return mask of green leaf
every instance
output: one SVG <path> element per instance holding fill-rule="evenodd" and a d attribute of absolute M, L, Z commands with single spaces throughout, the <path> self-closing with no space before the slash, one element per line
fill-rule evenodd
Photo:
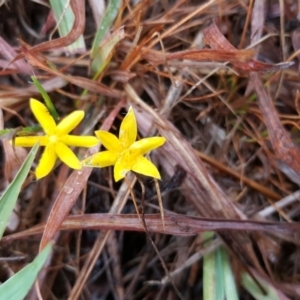
<path fill-rule="evenodd" d="M 230 264 L 229 258 L 226 249 L 221 246 L 214 251 L 210 253 L 205 255 L 203 261 L 203 299 L 206 300 L 224 300 L 222 299 L 238 300 L 238 294 L 235 280 Z M 211 239 L 214 235 L 214 233 L 208 232 L 204 234 L 206 239 Z M 205 244 L 208 246 L 210 242 Z"/>
<path fill-rule="evenodd" d="M 118 14 L 119 10 L 121 6 L 122 2 L 121 0 L 110 0 L 108 5 L 104 16 L 97 30 L 94 41 L 93 42 L 91 56 L 94 59 L 103 40 L 105 36 L 109 31 L 113 22 Z"/>
<path fill-rule="evenodd" d="M 256 275 L 256 279 L 260 284 L 264 290 L 263 292 L 262 290 L 248 273 L 244 272 L 243 274 L 242 272 L 242 285 L 253 297 L 254 298 L 258 300 L 277 300 L 281 299 L 277 292 L 272 286 L 262 279 Z"/>
<path fill-rule="evenodd" d="M 215 300 L 216 298 L 216 258 L 215 251 L 212 251 L 204 256 L 203 259 L 203 299 L 206 300 Z M 206 245 L 204 246 L 209 246 L 211 242 L 211 239 L 216 235 L 212 232 L 205 232 L 204 235 L 205 240 L 210 240 L 204 244 Z"/>
<path fill-rule="evenodd" d="M 47 107 L 55 121 L 57 124 L 59 121 L 59 116 L 48 94 L 42 86 L 35 76 L 31 76 L 31 78 L 34 84 L 38 90 L 41 94 L 44 100 Z"/>
<path fill-rule="evenodd" d="M 98 78 L 110 61 L 112 56 L 114 52 L 113 51 L 115 47 L 119 42 L 120 40 L 124 38 L 124 30 L 125 29 L 121 28 L 112 33 L 101 45 L 101 46 L 97 52 L 92 63 L 92 70 L 97 73 L 94 77 L 94 79 Z"/>
<path fill-rule="evenodd" d="M 216 268 L 216 275 L 215 294 L 215 300 L 221 300 L 225 299 L 225 281 L 223 269 L 222 256 L 221 257 L 220 247 L 215 250 Z"/>
<path fill-rule="evenodd" d="M 31 167 L 39 146 L 37 143 L 32 149 L 25 160 L 16 176 L 3 194 L 0 199 L 0 239 L 1 239 L 5 230 L 11 214 L 16 204 L 22 185 L 26 178 Z"/>
<path fill-rule="evenodd" d="M 0 287 L 0 300 L 8 300 L 6 299 L 20 300 L 24 299 L 27 294 L 31 288 L 37 277 L 39 272 L 42 268 L 50 254 L 54 243 L 49 243 L 37 256 L 34 260 L 21 270 L 2 284 Z"/>
<path fill-rule="evenodd" d="M 53 12 L 54 16 L 55 19 L 58 24 L 58 30 L 61 38 L 65 36 L 72 30 L 75 18 L 74 14 L 70 6 L 70 0 L 50 0 L 50 5 Z M 86 50 L 84 39 L 82 34 L 75 42 L 70 45 L 69 45 L 65 48 L 72 54 L 78 52 L 82 52 Z"/>
<path fill-rule="evenodd" d="M 225 291 L 226 299 L 237 300 L 239 299 L 235 280 L 231 267 L 228 254 L 226 249 L 223 247 L 221 247 L 218 249 L 220 253 L 220 257 L 222 262 L 224 286 Z"/>
<path fill-rule="evenodd" d="M 40 125 L 35 125 L 28 127 L 24 127 L 19 131 L 16 132 L 16 136 L 24 136 L 35 135 L 40 132 L 44 132 L 43 131 Z"/>
<path fill-rule="evenodd" d="M 22 127 L 19 127 L 15 128 L 8 128 L 0 130 L 0 139 L 5 139 L 9 140 L 13 139 L 14 136 L 16 136 L 16 134 L 22 130 Z"/>

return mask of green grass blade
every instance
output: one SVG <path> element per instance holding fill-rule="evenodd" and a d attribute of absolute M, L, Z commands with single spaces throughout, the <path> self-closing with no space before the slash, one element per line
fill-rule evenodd
<path fill-rule="evenodd" d="M 0 199 L 0 239 L 1 239 L 5 230 L 11 214 L 14 208 L 20 192 L 22 185 L 25 180 L 27 176 L 36 154 L 39 146 L 37 143 L 32 149 L 25 160 L 16 176 L 3 194 Z"/>
<path fill-rule="evenodd" d="M 222 259 L 220 251 L 220 247 L 215 250 L 216 268 L 216 274 L 215 293 L 215 300 L 221 300 L 225 299 L 225 288 L 224 277 L 223 268 Z"/>
<path fill-rule="evenodd" d="M 122 2 L 121 0 L 110 0 L 108 5 L 104 16 L 100 24 L 96 33 L 95 38 L 93 42 L 91 56 L 93 60 L 95 58 L 99 48 L 105 36 L 109 31 L 113 22 L 118 14 L 119 10 L 121 6 Z"/>
<path fill-rule="evenodd" d="M 6 299 L 20 300 L 24 299 L 27 294 L 31 288 L 37 277 L 39 272 L 42 268 L 50 254 L 53 246 L 53 244 L 49 243 L 37 256 L 34 260 L 21 270 L 5 282 L 0 286 L 0 300 L 8 300 Z"/>
<path fill-rule="evenodd" d="M 50 0 L 50 5 L 53 12 L 54 16 L 55 19 L 58 24 L 58 30 L 61 38 L 67 35 L 72 29 L 74 23 L 75 17 L 73 12 L 70 6 L 69 0 Z M 79 52 L 85 51 L 86 48 L 83 36 L 81 35 L 75 42 L 70 45 L 66 46 L 65 48 L 72 54 Z"/>
<path fill-rule="evenodd" d="M 124 30 L 125 29 L 121 28 L 112 33 L 111 36 L 104 41 L 98 51 L 92 63 L 92 70 L 97 73 L 94 77 L 94 79 L 98 78 L 110 61 L 114 52 L 113 51 L 115 47 L 119 42 L 120 40 L 124 38 Z"/>
<path fill-rule="evenodd" d="M 203 299 L 206 300 L 216 300 L 216 258 L 215 251 L 212 251 L 204 256 L 203 261 Z M 214 237 L 214 233 L 212 232 L 205 232 L 204 235 L 204 239 L 209 240 L 210 241 L 206 242 L 205 246 L 209 246 L 211 242 L 212 241 L 208 239 L 210 239 Z"/>
<path fill-rule="evenodd" d="M 19 127 L 15 128 L 8 128 L 0 130 L 0 139 L 5 139 L 9 140 L 13 139 L 14 136 L 16 136 L 17 132 L 22 130 L 22 127 Z"/>
<path fill-rule="evenodd" d="M 225 248 L 223 247 L 219 247 L 214 251 L 204 256 L 203 263 L 203 299 L 206 300 L 224 300 L 222 299 L 238 300 L 238 296 L 235 279 L 231 268 L 229 258 Z M 212 233 L 208 232 L 204 234 L 206 239 L 211 238 L 215 235 Z"/>
<path fill-rule="evenodd" d="M 237 300 L 239 299 L 235 280 L 231 267 L 228 254 L 226 249 L 223 247 L 221 247 L 217 250 L 219 251 L 222 264 L 223 274 L 224 287 L 226 298 L 226 299 Z"/>
<path fill-rule="evenodd" d="M 56 122 L 57 124 L 59 121 L 59 116 L 48 94 L 42 86 L 35 76 L 31 76 L 31 78 L 34 84 L 42 96 L 49 111 Z"/>
<path fill-rule="evenodd" d="M 257 284 L 252 278 L 250 275 L 245 272 L 242 275 L 242 285 L 253 297 L 254 298 L 258 300 L 277 300 L 281 299 L 274 288 L 269 284 L 265 281 L 256 276 L 256 278 L 260 284 L 264 289 L 264 291 L 261 290 L 261 289 Z"/>

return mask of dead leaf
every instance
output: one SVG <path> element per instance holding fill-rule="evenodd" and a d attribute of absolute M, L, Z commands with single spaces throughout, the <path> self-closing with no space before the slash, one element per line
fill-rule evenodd
<path fill-rule="evenodd" d="M 0 36 L 0 53 L 6 60 L 5 64 L 6 65 L 2 64 L 2 69 L 7 68 L 7 65 L 17 56 L 17 52 Z M 25 74 L 32 74 L 33 72 L 32 70 L 25 61 L 24 59 L 21 59 L 10 64 L 10 68 L 16 69 L 19 72 Z M 5 71 L 1 71 L 2 75 Z"/>
<path fill-rule="evenodd" d="M 143 58 L 148 60 L 152 63 L 157 64 L 161 64 L 167 61 L 178 59 L 188 59 L 198 61 L 205 61 L 224 62 L 228 61 L 233 62 L 243 62 L 247 61 L 254 56 L 254 50 L 236 50 L 238 49 L 230 50 L 225 50 L 219 49 L 215 50 L 211 49 L 191 49 L 189 50 L 181 51 L 173 53 L 163 53 L 159 51 L 151 50 L 142 55 Z"/>
<path fill-rule="evenodd" d="M 117 98 L 121 98 L 123 94 L 119 91 L 108 87 L 100 83 L 90 79 L 84 77 L 74 76 L 69 76 L 64 74 L 64 71 L 61 72 L 57 70 L 51 69 L 48 65 L 46 60 L 41 54 L 37 55 L 32 53 L 28 45 L 22 42 L 23 46 L 23 50 L 30 64 L 35 67 L 43 70 L 49 73 L 62 78 L 67 81 L 75 85 L 88 90 L 107 96 Z"/>
<path fill-rule="evenodd" d="M 267 128 L 269 137 L 276 156 L 278 159 L 284 162 L 294 170 L 298 173 L 300 173 L 300 151 L 298 147 L 296 147 L 292 141 L 290 136 L 281 124 L 278 114 L 270 98 L 262 84 L 262 83 L 256 73 L 251 74 L 251 79 L 254 83 L 254 86 L 258 96 L 258 102 L 260 110 L 264 119 L 265 124 Z"/>
<path fill-rule="evenodd" d="M 262 72 L 273 72 L 285 69 L 290 67 L 295 62 L 287 62 L 276 64 L 270 64 L 261 62 L 253 59 L 249 59 L 249 60 L 245 62 L 241 61 L 231 61 L 235 68 L 242 69 L 240 70 L 251 72 L 249 71 Z M 233 51 L 238 50 L 233 46 L 228 41 L 220 31 L 214 22 L 211 25 L 204 29 L 203 33 L 206 43 L 212 48 L 216 50 Z"/>

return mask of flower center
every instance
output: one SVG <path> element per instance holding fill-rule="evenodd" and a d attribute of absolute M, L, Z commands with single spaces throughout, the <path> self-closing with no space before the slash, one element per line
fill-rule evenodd
<path fill-rule="evenodd" d="M 59 137 L 56 135 L 50 135 L 49 138 L 49 142 L 52 143 L 57 143 L 59 141 Z"/>
<path fill-rule="evenodd" d="M 137 159 L 139 155 L 139 151 L 135 150 L 128 149 L 123 152 L 121 156 L 122 156 L 122 161 L 124 168 L 130 170 L 136 163 Z"/>

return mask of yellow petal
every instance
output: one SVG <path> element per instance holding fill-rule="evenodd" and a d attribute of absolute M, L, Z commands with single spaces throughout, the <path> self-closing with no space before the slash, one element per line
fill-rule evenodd
<path fill-rule="evenodd" d="M 61 136 L 60 141 L 69 146 L 86 147 L 92 147 L 97 145 L 98 143 L 99 145 L 99 141 L 96 137 L 92 136 L 80 136 L 70 135 L 66 135 L 62 137 Z"/>
<path fill-rule="evenodd" d="M 140 155 L 143 155 L 152 150 L 159 147 L 165 143 L 165 138 L 163 137 L 151 137 L 149 138 L 145 138 L 135 142 L 130 148 L 130 150 L 139 150 Z"/>
<path fill-rule="evenodd" d="M 57 157 L 55 151 L 55 145 L 51 143 L 46 146 L 38 165 L 36 169 L 36 178 L 39 179 L 44 177 L 50 173 L 50 172 L 53 168 Z"/>
<path fill-rule="evenodd" d="M 54 131 L 56 127 L 56 124 L 53 118 L 48 110 L 46 106 L 39 101 L 31 98 L 30 101 L 30 106 L 33 113 L 37 120 L 40 124 L 46 134 L 53 134 Z"/>
<path fill-rule="evenodd" d="M 120 152 L 122 151 L 122 147 L 121 143 L 118 138 L 114 135 L 106 131 L 98 130 L 100 131 L 95 131 L 95 133 L 98 138 L 107 150 L 109 150 L 115 152 Z"/>
<path fill-rule="evenodd" d="M 130 170 L 130 168 L 128 168 L 128 165 L 124 164 L 123 160 L 121 158 L 117 160 L 114 167 L 114 178 L 116 182 L 117 182 L 125 177 L 126 175 Z"/>
<path fill-rule="evenodd" d="M 81 121 L 84 117 L 84 111 L 74 111 L 63 119 L 57 126 L 55 131 L 57 135 L 65 135 L 72 131 Z"/>
<path fill-rule="evenodd" d="M 15 146 L 26 147 L 32 147 L 37 143 L 39 142 L 41 146 L 45 146 L 49 143 L 49 139 L 48 136 L 26 136 L 22 137 L 16 137 L 12 143 L 14 143 Z"/>
<path fill-rule="evenodd" d="M 160 174 L 158 170 L 154 164 L 150 161 L 144 157 L 140 156 L 137 159 L 136 164 L 132 167 L 132 171 L 136 172 L 140 174 L 152 177 L 157 179 L 161 179 Z"/>
<path fill-rule="evenodd" d="M 81 165 L 83 166 L 90 167 L 96 167 L 100 168 L 109 166 L 114 165 L 118 158 L 118 156 L 116 153 L 109 151 L 101 151 L 103 152 L 99 152 L 81 161 Z"/>
<path fill-rule="evenodd" d="M 60 159 L 63 162 L 68 166 L 73 169 L 81 169 L 81 166 L 79 160 L 70 148 L 61 142 L 58 142 L 55 147 L 55 150 L 57 155 Z"/>
<path fill-rule="evenodd" d="M 131 106 L 130 107 L 127 114 L 124 118 L 121 124 L 119 134 L 119 139 L 121 143 L 125 149 L 127 148 L 135 142 L 137 135 L 137 125 L 135 115 L 133 110 Z"/>

